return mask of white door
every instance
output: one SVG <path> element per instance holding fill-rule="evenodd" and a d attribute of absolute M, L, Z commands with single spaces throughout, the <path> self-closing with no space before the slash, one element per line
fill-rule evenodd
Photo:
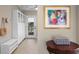
<path fill-rule="evenodd" d="M 36 17 L 34 16 L 28 16 L 26 22 L 26 38 L 36 38 L 37 37 L 36 24 Z"/>

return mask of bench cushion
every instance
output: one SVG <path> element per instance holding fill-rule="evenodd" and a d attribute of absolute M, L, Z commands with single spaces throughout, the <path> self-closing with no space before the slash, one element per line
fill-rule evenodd
<path fill-rule="evenodd" d="M 67 38 L 63 37 L 58 37 L 53 40 L 55 44 L 60 45 L 70 45 L 70 42 Z"/>

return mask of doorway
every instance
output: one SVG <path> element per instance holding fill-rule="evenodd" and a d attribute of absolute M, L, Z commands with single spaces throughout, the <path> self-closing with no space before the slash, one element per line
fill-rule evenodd
<path fill-rule="evenodd" d="M 26 30 L 25 28 L 26 32 L 26 38 L 33 38 L 31 39 L 35 38 L 33 39 L 37 38 L 37 32 L 36 19 L 37 19 L 36 16 L 27 16 L 26 19 L 27 19 L 26 22 Z"/>

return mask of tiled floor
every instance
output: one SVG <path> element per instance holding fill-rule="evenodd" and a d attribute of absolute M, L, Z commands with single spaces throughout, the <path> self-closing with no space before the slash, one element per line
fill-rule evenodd
<path fill-rule="evenodd" d="M 37 44 L 37 40 L 33 39 L 25 39 L 19 46 L 13 53 L 14 54 L 38 54 Z"/>

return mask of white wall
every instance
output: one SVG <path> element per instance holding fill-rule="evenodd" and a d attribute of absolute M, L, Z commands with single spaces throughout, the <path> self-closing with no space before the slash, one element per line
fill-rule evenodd
<path fill-rule="evenodd" d="M 0 36 L 0 42 L 3 41 L 7 41 L 5 40 L 11 39 L 12 31 L 12 19 L 13 21 L 12 17 L 12 13 L 14 9 L 17 9 L 17 6 L 6 5 L 2 6 L 4 5 L 0 6 L 0 19 L 3 17 L 7 17 L 8 19 L 8 23 L 6 25 L 7 30 L 7 34 L 4 36 Z"/>
<path fill-rule="evenodd" d="M 37 16 L 37 11 L 24 11 L 23 13 L 28 16 L 34 16 L 32 15 Z"/>
<path fill-rule="evenodd" d="M 11 6 L 0 6 L 0 21 L 2 17 L 7 17 L 8 19 L 8 23 L 6 24 L 7 34 L 4 36 L 0 36 L 0 42 L 3 41 L 4 41 L 11 38 Z"/>
<path fill-rule="evenodd" d="M 77 8 L 76 12 L 77 10 L 76 14 L 77 12 L 77 25 L 76 23 L 77 29 L 76 28 L 77 36 L 77 41 L 79 44 L 79 5 L 76 6 Z"/>

